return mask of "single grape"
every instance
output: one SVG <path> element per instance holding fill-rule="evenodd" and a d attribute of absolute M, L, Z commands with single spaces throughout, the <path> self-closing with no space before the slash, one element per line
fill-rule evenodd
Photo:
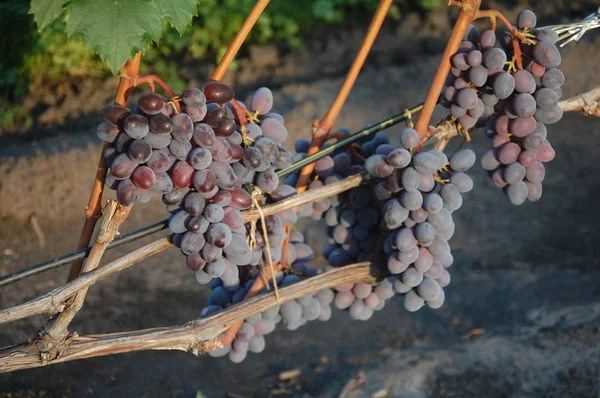
<path fill-rule="evenodd" d="M 117 189 L 117 199 L 120 204 L 124 206 L 130 206 L 134 204 L 138 199 L 140 191 L 133 183 L 130 179 L 125 179 L 120 181 Z"/>
<path fill-rule="evenodd" d="M 524 180 L 526 173 L 526 168 L 522 164 L 518 163 L 512 163 L 504 168 L 504 174 L 503 176 L 505 181 L 509 184 L 515 184 L 520 181 Z"/>
<path fill-rule="evenodd" d="M 185 188 L 190 186 L 192 182 L 192 177 L 194 173 L 195 169 L 191 165 L 185 161 L 178 160 L 173 166 L 170 172 L 170 176 L 173 182 L 173 185 L 178 188 Z"/>
<path fill-rule="evenodd" d="M 215 128 L 223 124 L 227 118 L 227 111 L 223 108 L 217 104 L 212 102 L 207 105 L 207 112 L 205 117 L 204 122 L 214 129 Z"/>
<path fill-rule="evenodd" d="M 527 28 L 531 29 L 535 27 L 537 22 L 537 19 L 535 14 L 530 10 L 525 9 L 525 10 L 520 11 L 518 15 L 517 16 L 517 27 L 520 29 Z"/>
<path fill-rule="evenodd" d="M 262 190 L 266 192 L 270 192 L 277 188 L 279 182 L 279 178 L 273 169 L 269 169 L 265 171 L 260 173 L 259 172 L 256 179 L 256 183 L 258 187 Z"/>
<path fill-rule="evenodd" d="M 506 53 L 500 48 L 493 47 L 486 50 L 483 54 L 483 64 L 486 68 L 494 70 L 502 69 L 507 60 Z"/>
<path fill-rule="evenodd" d="M 534 76 L 527 70 L 521 69 L 514 73 L 515 89 L 517 92 L 524 93 L 533 94 L 536 88 L 536 84 Z"/>
<path fill-rule="evenodd" d="M 97 127 L 96 132 L 99 138 L 106 142 L 113 143 L 119 133 L 119 128 L 113 126 L 107 122 L 101 122 Z"/>
<path fill-rule="evenodd" d="M 135 169 L 137 167 L 138 163 L 134 161 L 126 154 L 119 154 L 112 162 L 110 171 L 112 176 L 117 179 L 124 179 L 129 178 Z"/>
<path fill-rule="evenodd" d="M 505 73 L 500 73 L 494 78 L 493 83 L 493 90 L 495 95 L 500 99 L 505 99 L 509 97 L 513 92 L 515 90 L 516 84 L 515 78 L 511 74 Z"/>
<path fill-rule="evenodd" d="M 561 56 L 559 51 L 555 44 L 545 41 L 540 41 L 533 47 L 533 56 L 536 62 L 542 65 L 547 68 L 551 68 L 558 67 L 561 62 Z"/>
<path fill-rule="evenodd" d="M 519 205 L 523 203 L 527 199 L 528 193 L 527 185 L 522 181 L 520 181 L 515 184 L 509 185 L 505 187 L 505 193 L 507 197 L 511 204 L 515 205 Z"/>
<path fill-rule="evenodd" d="M 549 110 L 556 106 L 558 102 L 558 96 L 555 91 L 549 88 L 542 88 L 537 90 L 535 94 L 535 100 L 538 108 L 545 110 Z"/>
<path fill-rule="evenodd" d="M 518 116 L 525 118 L 533 116 L 536 110 L 536 98 L 529 94 L 525 93 L 521 93 L 516 95 L 513 100 L 513 108 Z"/>
<path fill-rule="evenodd" d="M 258 111 L 258 114 L 263 115 L 267 114 L 271 109 L 273 105 L 273 96 L 271 90 L 263 86 L 254 92 L 251 99 L 250 106 L 253 110 Z"/>
<path fill-rule="evenodd" d="M 171 134 L 174 140 L 181 142 L 189 142 L 193 136 L 194 130 L 194 125 L 192 120 L 189 115 L 184 113 L 175 114 L 171 119 L 173 123 L 173 130 Z"/>
<path fill-rule="evenodd" d="M 450 166 L 453 170 L 457 171 L 461 171 L 463 172 L 469 170 L 474 164 L 476 160 L 475 154 L 472 150 L 468 149 L 462 149 L 455 152 L 450 158 Z"/>
<path fill-rule="evenodd" d="M 456 103 L 461 107 L 466 109 L 470 109 L 476 106 L 478 102 L 477 93 L 473 89 L 469 88 L 463 88 L 457 92 L 456 99 Z"/>
<path fill-rule="evenodd" d="M 541 82 L 544 87 L 552 89 L 558 89 L 563 85 L 565 80 L 564 75 L 559 69 L 555 68 L 548 68 L 545 72 L 541 78 Z"/>
<path fill-rule="evenodd" d="M 229 190 L 234 188 L 236 179 L 235 173 L 230 165 L 226 163 L 215 161 L 213 161 L 209 167 L 209 170 L 213 172 L 215 176 L 215 181 L 217 188 Z"/>
<path fill-rule="evenodd" d="M 202 89 L 206 100 L 208 102 L 223 104 L 232 100 L 234 96 L 234 92 L 232 88 L 225 84 L 217 81 L 210 81 L 205 84 Z"/>
<path fill-rule="evenodd" d="M 148 167 L 144 166 L 138 166 L 133 172 L 131 176 L 131 182 L 139 188 L 145 190 L 151 189 L 155 182 L 155 175 L 152 169 Z"/>
<path fill-rule="evenodd" d="M 134 161 L 139 164 L 141 164 L 149 161 L 153 153 L 152 148 L 148 142 L 144 140 L 140 140 L 136 139 L 131 142 L 128 148 L 127 153 L 130 159 Z"/>
<path fill-rule="evenodd" d="M 285 128 L 283 124 L 276 119 L 272 118 L 267 118 L 261 124 L 262 135 L 271 139 L 276 143 L 281 144 L 284 142 L 288 135 L 287 129 Z"/>
<path fill-rule="evenodd" d="M 196 88 L 187 88 L 182 92 L 181 97 L 184 103 L 189 106 L 200 107 L 206 104 L 206 98 L 204 94 L 200 89 Z"/>
<path fill-rule="evenodd" d="M 138 101 L 138 105 L 141 110 L 145 113 L 149 115 L 155 115 L 160 113 L 163 108 L 165 104 L 163 97 L 158 94 L 154 93 L 144 93 L 139 97 Z"/>

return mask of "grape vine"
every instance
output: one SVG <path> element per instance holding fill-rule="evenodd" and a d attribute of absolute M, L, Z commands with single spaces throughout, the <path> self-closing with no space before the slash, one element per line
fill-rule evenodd
<path fill-rule="evenodd" d="M 497 10 L 479 11 L 479 0 L 452 1 L 461 11 L 424 104 L 354 134 L 345 129 L 330 131 L 365 61 L 392 1 L 381 1 L 354 62 L 334 102 L 322 120 L 314 123 L 311 140 L 297 139 L 294 154 L 285 148 L 288 135 L 284 116 L 272 111 L 274 97 L 267 87 L 258 88 L 245 104 L 236 98 L 233 88 L 219 81 L 268 1 L 259 1 L 213 75 L 203 86 L 175 93 L 157 76 L 139 76 L 140 53 L 122 67 L 115 103 L 102 109 L 104 119 L 95 132 L 105 143 L 78 248 L 87 247 L 99 213 L 105 214 L 100 232 L 87 257 L 73 264 L 69 283 L 27 303 L 0 311 L 0 324 L 47 312 L 52 317 L 38 337 L 30 342 L 0 350 L 0 371 L 9 371 L 90 357 L 146 349 L 175 349 L 228 357 L 234 363 L 242 362 L 248 354 L 264 351 L 267 335 L 280 325 L 294 331 L 310 321 L 328 321 L 334 308 L 347 311 L 350 318 L 366 321 L 398 294 L 409 312 L 443 306 L 453 260 L 449 241 L 454 233 L 453 213 L 459 210 L 474 184 L 467 172 L 477 163 L 475 153 L 467 147 L 448 154 L 443 152 L 451 137 L 469 137 L 480 119 L 485 119 L 484 133 L 492 139 L 492 148 L 480 157 L 481 165 L 514 205 L 541 199 L 544 164 L 555 157 L 546 126 L 559 120 L 565 109 L 597 114 L 588 94 L 560 103 L 564 77 L 558 68 L 561 62 L 555 30 L 538 28 L 534 12 L 525 9 L 518 15 L 515 27 Z M 208 284 L 212 291 L 197 320 L 176 327 L 85 337 L 69 333 L 68 328 L 83 304 L 90 285 L 175 245 L 183 254 L 181 266 L 186 266 L 200 284 Z M 89 47 L 107 57 L 106 49 L 98 43 L 98 20 L 88 19 L 101 6 L 132 17 L 131 28 L 127 35 L 117 27 L 109 33 L 123 42 L 136 33 L 128 48 L 116 49 L 110 64 L 117 67 L 157 37 L 165 21 L 182 30 L 194 14 L 189 8 L 167 9 L 164 1 L 147 1 L 143 5 L 156 12 L 137 15 L 137 3 L 54 1 L 43 10 L 37 1 L 31 7 L 42 28 L 64 12 L 70 13 L 68 31 L 89 37 Z M 98 269 L 99 262 L 137 202 L 151 201 L 156 192 L 170 214 L 167 224 L 171 234 Z M 294 226 L 302 216 L 325 221 L 329 243 L 322 249 L 328 265 L 321 269 L 310 264 L 316 254 Z M 377 132 L 420 112 L 416 126 L 402 129 L 399 146 L 391 145 L 387 136 Z M 429 128 L 432 112 L 438 102 L 449 108 L 449 116 L 435 128 Z M 127 103 L 130 91 L 147 82 L 152 87 L 133 104 Z M 103 210 L 100 205 L 104 185 L 116 191 L 117 202 L 111 201 Z M 471 23 L 478 18 L 490 18 L 492 28 L 479 33 Z M 497 19 L 506 25 L 506 31 L 497 30 Z M 158 84 L 166 95 L 155 92 Z"/>

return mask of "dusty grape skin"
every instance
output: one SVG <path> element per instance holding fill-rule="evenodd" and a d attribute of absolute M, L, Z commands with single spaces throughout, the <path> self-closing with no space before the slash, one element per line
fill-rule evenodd
<path fill-rule="evenodd" d="M 190 141 L 193 135 L 194 129 L 194 125 L 192 120 L 190 116 L 184 113 L 180 113 L 175 115 L 171 118 L 173 123 L 173 127 L 172 136 L 174 140 L 181 142 L 186 142 Z"/>
<path fill-rule="evenodd" d="M 206 98 L 204 94 L 200 89 L 196 88 L 187 88 L 182 92 L 181 97 L 183 101 L 186 105 L 194 106 L 198 107 L 206 104 Z"/>
<path fill-rule="evenodd" d="M 153 192 L 159 192 L 164 194 L 173 191 L 173 183 L 169 175 L 165 172 L 155 172 L 155 182 L 152 188 Z"/>
<path fill-rule="evenodd" d="M 118 128 L 109 124 L 108 122 L 103 122 L 97 126 L 96 132 L 99 138 L 106 142 L 112 143 L 116 138 L 119 132 Z"/>
<path fill-rule="evenodd" d="M 286 127 L 276 119 L 272 118 L 269 118 L 264 120 L 261 124 L 262 135 L 271 139 L 276 143 L 282 145 L 280 144 L 284 143 L 288 135 Z"/>
<path fill-rule="evenodd" d="M 544 74 L 541 78 L 541 82 L 544 87 L 552 89 L 558 89 L 563 85 L 565 80 L 564 75 L 559 69 L 555 68 L 551 68 L 546 70 Z"/>
<path fill-rule="evenodd" d="M 120 179 L 124 179 L 129 178 L 135 169 L 137 167 L 138 163 L 132 160 L 125 154 L 119 154 L 113 161 L 111 167 L 111 175 L 115 178 Z"/>
<path fill-rule="evenodd" d="M 537 20 L 536 15 L 530 10 L 525 9 L 525 10 L 520 11 L 518 15 L 517 16 L 517 28 L 522 29 L 526 27 L 530 29 L 534 28 L 536 26 Z"/>
<path fill-rule="evenodd" d="M 506 99 L 512 94 L 515 89 L 515 80 L 513 76 L 507 73 L 501 73 L 494 78 L 493 86 L 494 94 L 500 99 Z"/>
<path fill-rule="evenodd" d="M 202 170 L 208 168 L 212 162 L 213 158 L 211 152 L 205 148 L 199 147 L 193 149 L 188 156 L 189 162 L 192 167 L 197 170 Z"/>
<path fill-rule="evenodd" d="M 561 57 L 560 53 L 558 49 L 554 44 L 544 41 L 540 41 L 533 49 L 533 54 L 535 61 L 547 68 L 551 68 L 559 66 L 561 62 Z"/>
<path fill-rule="evenodd" d="M 235 181 L 236 177 L 234 172 L 230 165 L 226 163 L 215 161 L 214 160 L 208 168 L 215 176 L 215 183 L 220 189 L 224 189 L 229 190 L 235 187 Z"/>
<path fill-rule="evenodd" d="M 527 199 L 528 193 L 526 184 L 522 181 L 515 184 L 506 186 L 505 188 L 505 193 L 509 201 L 514 205 L 519 205 L 523 203 Z"/>
<path fill-rule="evenodd" d="M 272 109 L 273 103 L 273 98 L 271 90 L 265 87 L 261 87 L 253 93 L 252 98 L 250 103 L 250 107 L 261 115 L 265 115 Z"/>
<path fill-rule="evenodd" d="M 149 143 L 154 149 L 162 149 L 168 147 L 172 140 L 170 134 L 166 134 L 160 135 L 149 132 L 143 139 Z"/>

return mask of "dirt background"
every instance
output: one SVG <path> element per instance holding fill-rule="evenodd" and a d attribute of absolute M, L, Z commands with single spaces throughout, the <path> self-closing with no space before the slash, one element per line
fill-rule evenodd
<path fill-rule="evenodd" d="M 336 311 L 331 322 L 312 322 L 295 332 L 279 329 L 268 337 L 265 353 L 251 355 L 239 366 L 222 359 L 176 352 L 147 352 L 93 359 L 0 375 L 0 397 L 196 397 L 199 391 L 206 397 L 337 397 L 348 381 L 363 372 L 365 380 L 349 397 L 598 397 L 600 393 L 600 240 L 598 199 L 600 195 L 600 120 L 569 113 L 550 129 L 549 135 L 558 155 L 548 166 L 542 201 L 517 207 L 511 206 L 478 167 L 472 172 L 477 189 L 466 195 L 464 207 L 455 215 L 456 233 L 451 242 L 455 259 L 446 303 L 441 309 L 406 313 L 399 298 L 392 301 L 368 322 L 351 321 L 345 312 Z M 69 252 L 76 243 L 95 170 L 100 145 L 93 131 L 100 117 L 84 115 L 60 125 L 0 137 L 0 270 L 2 274 Z M 70 328 L 81 335 L 171 325 L 197 317 L 208 290 L 194 282 L 179 253 L 173 248 L 91 288 L 84 308 Z M 448 35 L 450 15 L 441 12 L 426 16 L 410 15 L 401 23 L 387 26 L 337 123 L 354 130 L 413 105 L 424 97 L 443 45 L 439 39 Z M 271 66 L 276 108 L 285 116 L 287 127 L 294 137 L 308 136 L 310 122 L 323 114 L 341 83 L 343 67 L 350 61 L 362 32 L 358 30 L 330 37 L 314 45 L 320 55 L 300 54 L 274 60 Z M 565 98 L 600 84 L 600 36 L 591 35 L 578 44 L 564 48 L 562 68 L 566 75 Z M 0 305 L 5 308 L 61 285 L 68 270 L 60 269 L 0 289 Z M 21 342 L 33 336 L 46 319 L 40 316 L 0 326 L 0 346 Z M 121 232 L 127 232 L 166 217 L 160 199 L 151 203 L 137 205 Z M 244 99 L 260 66 L 251 62 L 248 67 L 228 77 Z M 593 9 L 576 10 L 571 14 L 559 7 L 543 10 L 549 24 L 587 14 Z M 152 239 L 148 238 L 107 253 L 107 262 Z M 476 132 L 471 146 L 479 155 L 487 148 L 489 140 Z M 309 223 L 311 244 L 319 248 L 322 226 Z M 289 382 L 278 381 L 280 372 L 297 368 L 299 375 Z M 45 241 L 44 248 L 32 227 L 32 218 L 40 225 Z M 400 126 L 389 130 L 390 137 L 397 137 Z M 105 99 L 96 99 L 95 109 L 100 109 Z M 479 327 L 483 334 L 470 336 Z"/>

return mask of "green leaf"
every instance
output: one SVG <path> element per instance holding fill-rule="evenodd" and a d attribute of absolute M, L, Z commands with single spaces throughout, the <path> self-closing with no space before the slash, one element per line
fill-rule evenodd
<path fill-rule="evenodd" d="M 62 14 L 64 5 L 70 0 L 31 0 L 31 4 L 29 13 L 34 15 L 34 20 L 38 26 L 39 30 L 42 30 L 53 22 Z"/>
<path fill-rule="evenodd" d="M 155 0 L 163 16 L 169 23 L 173 27 L 182 35 L 186 27 L 190 25 L 193 17 L 198 15 L 197 6 L 197 0 Z"/>
<path fill-rule="evenodd" d="M 145 50 L 152 41 L 156 41 L 161 37 L 163 28 L 163 19 L 155 2 L 151 0 L 80 0 L 67 4 L 70 13 L 67 23 L 66 31 L 69 36 L 82 35 L 89 51 L 96 51 L 102 59 L 107 60 L 111 70 L 116 75 L 125 62 L 132 58 L 136 52 Z"/>

